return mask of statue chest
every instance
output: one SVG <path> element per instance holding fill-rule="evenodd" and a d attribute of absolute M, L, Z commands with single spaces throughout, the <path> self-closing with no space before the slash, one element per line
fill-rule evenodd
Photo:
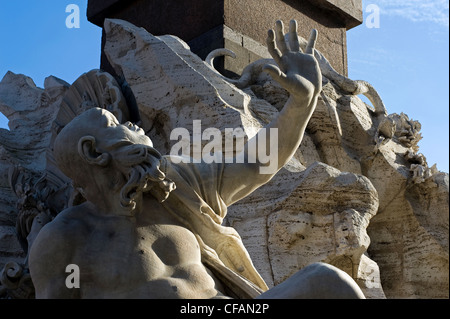
<path fill-rule="evenodd" d="M 114 297 L 116 293 L 120 297 L 132 295 L 134 297 L 152 297 L 156 293 L 175 297 L 182 292 L 183 283 L 201 280 L 209 282 L 209 276 L 201 263 L 201 255 L 198 243 L 194 235 L 184 227 L 168 223 L 155 225 L 146 223 L 136 224 L 127 220 L 104 220 L 86 236 L 86 246 L 79 258 L 81 289 L 94 295 L 103 293 L 99 289 L 103 290 Z"/>

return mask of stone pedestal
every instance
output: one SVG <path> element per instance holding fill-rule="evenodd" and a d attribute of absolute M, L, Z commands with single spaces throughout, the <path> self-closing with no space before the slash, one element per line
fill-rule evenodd
<path fill-rule="evenodd" d="M 347 75 L 346 31 L 362 23 L 362 0 L 356 0 L 244 0 L 198 0 L 194 1 L 166 0 L 89 0 L 87 14 L 88 20 L 97 25 L 103 27 L 104 18 L 116 18 L 126 20 L 146 30 L 155 35 L 171 34 L 179 37 L 188 43 L 192 51 L 204 59 L 213 49 L 226 48 L 236 52 L 236 59 L 228 57 L 216 59 L 216 67 L 221 71 L 230 74 L 240 74 L 245 66 L 258 59 L 269 57 L 265 45 L 265 40 L 268 29 L 273 28 L 276 20 L 281 19 L 287 24 L 292 19 L 296 19 L 299 23 L 299 35 L 307 39 L 311 28 L 316 28 L 320 34 L 317 47 L 327 58 L 339 73 Z M 102 50 L 101 67 L 108 71 L 112 71 Z M 105 44 L 102 40 L 102 49 Z"/>

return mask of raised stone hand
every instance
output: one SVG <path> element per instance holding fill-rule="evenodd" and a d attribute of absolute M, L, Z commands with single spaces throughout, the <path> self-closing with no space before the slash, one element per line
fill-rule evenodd
<path fill-rule="evenodd" d="M 294 19 L 290 21 L 289 32 L 286 40 L 285 38 L 283 21 L 277 20 L 275 30 L 269 30 L 268 34 L 267 43 L 269 52 L 278 66 L 268 64 L 263 68 L 267 72 L 288 91 L 293 99 L 303 107 L 315 105 L 314 101 L 320 92 L 322 87 L 322 75 L 317 61 L 314 56 L 314 49 L 317 36 L 317 30 L 313 29 L 304 53 L 300 48 L 297 31 L 297 23 Z"/>

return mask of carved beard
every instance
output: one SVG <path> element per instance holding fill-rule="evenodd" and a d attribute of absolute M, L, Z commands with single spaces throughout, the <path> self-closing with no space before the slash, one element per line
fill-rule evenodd
<path fill-rule="evenodd" d="M 122 188 L 120 192 L 120 201 L 122 206 L 128 210 L 133 211 L 136 207 L 138 197 L 143 193 L 149 192 L 152 195 L 160 202 L 164 202 L 176 187 L 175 183 L 165 177 L 165 173 L 160 169 L 164 170 L 165 160 L 157 150 L 149 146 L 138 144 L 123 146 L 112 152 L 112 157 L 122 172 L 127 178 L 127 182 Z"/>

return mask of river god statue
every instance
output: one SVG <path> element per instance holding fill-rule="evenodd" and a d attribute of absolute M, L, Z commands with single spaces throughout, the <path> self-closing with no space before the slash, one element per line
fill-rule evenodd
<path fill-rule="evenodd" d="M 65 126 L 55 140 L 54 155 L 60 170 L 70 178 L 86 200 L 83 204 L 68 208 L 42 228 L 32 246 L 29 259 L 29 266 L 37 298 L 365 298 L 357 284 L 344 272 L 330 265 L 317 263 L 304 268 L 279 285 L 269 289 L 255 268 L 237 232 L 232 228 L 221 225 L 228 206 L 243 198 L 270 180 L 279 169 L 289 161 L 300 144 L 307 124 L 316 106 L 322 83 L 322 75 L 313 54 L 317 33 L 314 29 L 304 53 L 300 50 L 296 21 L 291 21 L 286 41 L 282 21 L 277 21 L 275 31 L 270 29 L 267 42 L 268 48 L 277 65 L 267 65 L 264 69 L 290 93 L 290 97 L 279 116 L 247 143 L 241 154 L 242 161 L 207 163 L 182 162 L 175 156 L 163 156 L 154 148 L 151 139 L 138 127 L 130 123 L 120 124 L 113 114 L 104 109 L 92 108 L 82 113 Z M 263 140 L 268 141 L 276 131 L 278 140 L 277 159 L 277 169 L 268 174 L 261 174 L 260 169 L 267 161 L 258 161 L 258 152 L 247 146 Z M 79 288 L 68 287 L 66 267 L 74 264 L 79 270 Z"/>

